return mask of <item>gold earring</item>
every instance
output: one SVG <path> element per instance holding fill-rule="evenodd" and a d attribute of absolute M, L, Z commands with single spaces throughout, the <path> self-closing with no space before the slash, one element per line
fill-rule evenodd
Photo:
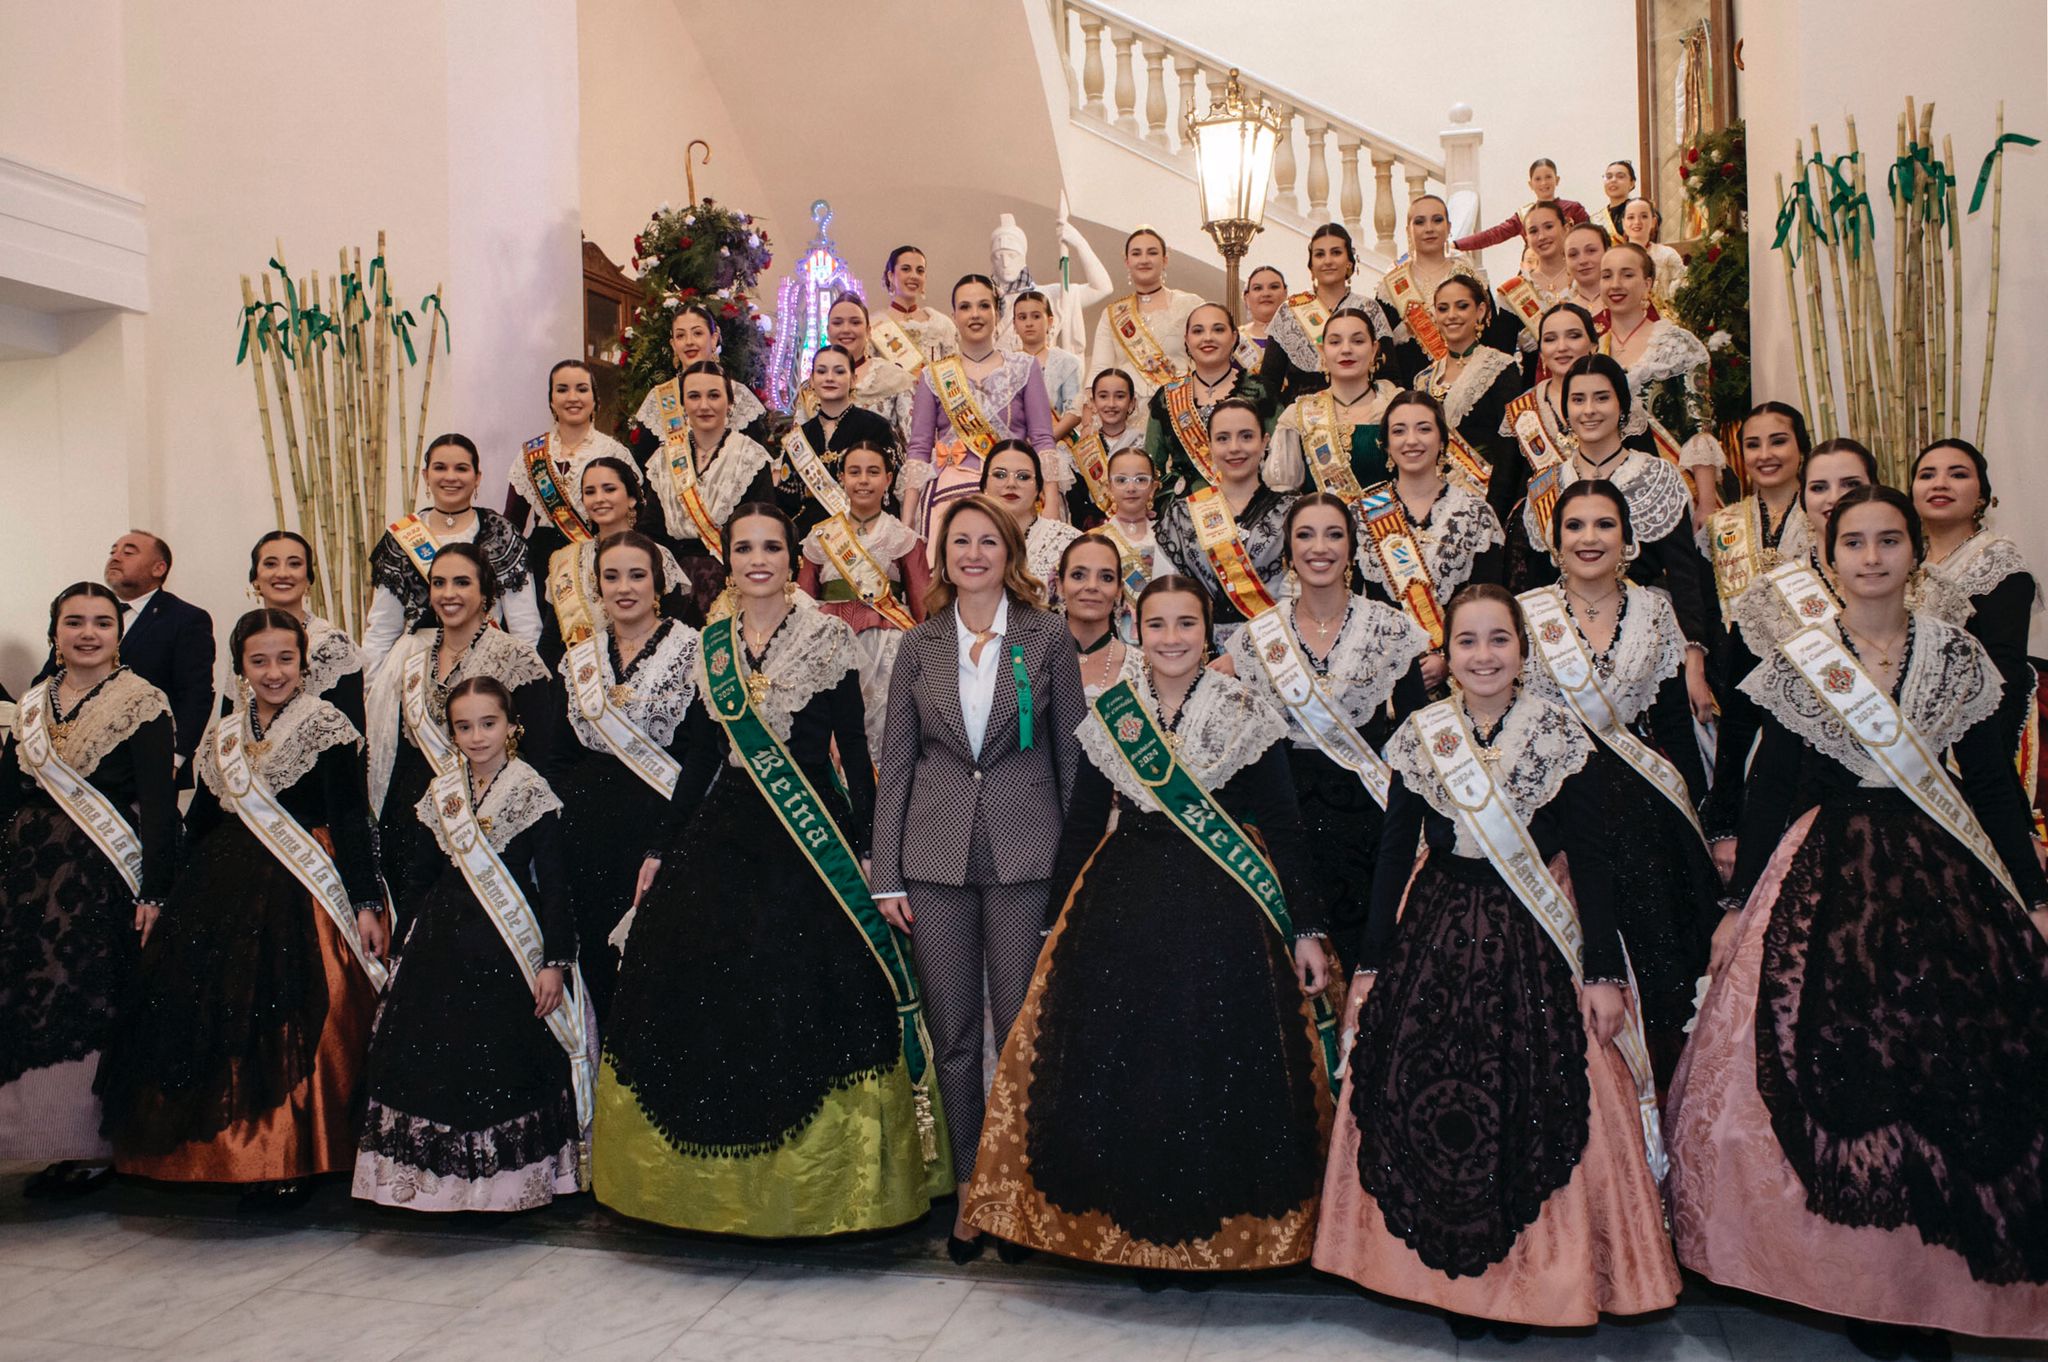
<path fill-rule="evenodd" d="M 794 606 L 799 589 L 793 579 L 784 584 L 783 591 L 785 603 Z"/>

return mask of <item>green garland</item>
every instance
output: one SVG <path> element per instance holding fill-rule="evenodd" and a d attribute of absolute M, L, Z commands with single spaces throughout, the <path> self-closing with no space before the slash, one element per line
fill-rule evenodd
<path fill-rule="evenodd" d="M 706 199 L 674 210 L 664 203 L 634 240 L 633 268 L 639 273 L 645 293 L 623 335 L 625 346 L 624 410 L 630 417 L 653 387 L 675 376 L 676 369 L 668 339 L 672 317 L 685 303 L 698 302 L 708 306 L 719 321 L 722 361 L 733 378 L 761 394 L 765 383 L 768 345 L 751 294 L 762 272 L 772 261 L 768 236 L 751 216 Z"/>
<path fill-rule="evenodd" d="M 1747 228 L 1748 190 L 1743 124 L 1739 123 L 1701 135 L 1689 144 L 1680 166 L 1688 203 L 1695 207 L 1706 225 L 1701 241 L 1689 261 L 1685 280 L 1671 301 L 1678 321 L 1707 343 L 1711 358 L 1704 398 L 1717 433 L 1746 416 L 1752 407 L 1750 305 L 1750 257 Z"/>

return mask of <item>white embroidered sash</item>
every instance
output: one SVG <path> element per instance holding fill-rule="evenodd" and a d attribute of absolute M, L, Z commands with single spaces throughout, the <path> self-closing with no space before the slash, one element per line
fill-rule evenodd
<path fill-rule="evenodd" d="M 459 756 L 446 729 L 432 720 L 427 705 L 428 666 L 432 648 L 419 648 L 406 659 L 402 674 L 401 707 L 408 730 L 437 777 L 458 769 Z"/>
<path fill-rule="evenodd" d="M 602 640 L 591 638 L 572 646 L 567 652 L 574 703 L 624 765 L 665 798 L 672 797 L 681 768 L 669 753 L 617 708 L 610 704 L 601 659 Z"/>
<path fill-rule="evenodd" d="M 43 789 L 114 865 L 133 894 L 140 894 L 143 859 L 140 839 L 114 804 L 57 754 L 48 726 L 54 698 L 54 679 L 37 684 L 25 695 L 18 708 L 22 762 Z"/>
<path fill-rule="evenodd" d="M 1382 810 L 1387 806 L 1392 771 L 1378 753 L 1359 735 L 1327 693 L 1309 662 L 1303 655 L 1281 610 L 1277 608 L 1261 612 L 1246 624 L 1253 650 L 1269 681 L 1296 720 L 1322 753 L 1357 777 Z"/>

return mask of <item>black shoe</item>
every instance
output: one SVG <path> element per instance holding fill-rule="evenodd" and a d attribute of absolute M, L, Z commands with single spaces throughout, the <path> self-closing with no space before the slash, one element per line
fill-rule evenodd
<path fill-rule="evenodd" d="M 1446 1322 L 1455 1338 L 1461 1341 L 1474 1341 L 1486 1336 L 1488 1329 L 1488 1322 L 1477 1317 L 1446 1311 Z"/>
<path fill-rule="evenodd" d="M 73 1160 L 63 1160 L 53 1164 L 28 1178 L 23 1187 L 23 1197 L 31 1199 L 67 1200 L 85 1196 L 112 1184 L 112 1169 L 105 1165 L 91 1165 Z"/>
<path fill-rule="evenodd" d="M 1847 1336 L 1853 1345 L 1865 1355 L 1881 1362 L 1897 1362 L 1905 1353 L 1907 1332 L 1894 1325 L 1858 1319 L 1845 1319 Z"/>
<path fill-rule="evenodd" d="M 948 1233 L 947 1252 L 952 1262 L 957 1265 L 963 1265 L 980 1257 L 984 1251 L 986 1236 L 978 1234 L 969 1240 Z"/>
<path fill-rule="evenodd" d="M 996 1242 L 996 1249 L 999 1259 L 1006 1264 L 1014 1265 L 1023 1263 L 1033 1256 L 1034 1250 L 1028 1246 L 998 1238 Z"/>
<path fill-rule="evenodd" d="M 1909 1328 L 1903 1330 L 1905 1353 L 1919 1362 L 1950 1362 L 1953 1356 L 1952 1342 L 1947 1331 L 1939 1329 Z"/>
<path fill-rule="evenodd" d="M 244 1213 L 265 1213 L 291 1210 L 302 1206 L 310 1200 L 313 1190 L 311 1182 L 302 1178 L 254 1184 L 244 1190 L 238 1203 Z"/>
<path fill-rule="evenodd" d="M 1489 1324 L 1489 1330 L 1496 1340 L 1506 1343 L 1517 1343 L 1525 1340 L 1530 1336 L 1533 1326 L 1526 1323 L 1496 1321 Z"/>

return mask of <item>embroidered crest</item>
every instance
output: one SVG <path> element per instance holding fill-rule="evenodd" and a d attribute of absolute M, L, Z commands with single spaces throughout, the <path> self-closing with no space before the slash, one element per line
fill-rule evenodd
<path fill-rule="evenodd" d="M 1286 660 L 1288 650 L 1284 640 L 1276 639 L 1266 645 L 1264 652 L 1265 660 L 1277 666 Z"/>
<path fill-rule="evenodd" d="M 423 679 L 423 674 L 415 674 L 408 677 L 406 683 L 406 688 L 408 692 L 413 692 L 419 689 Z"/>
<path fill-rule="evenodd" d="M 461 798 L 457 795 L 451 794 L 445 798 L 442 804 L 442 811 L 445 816 L 453 817 L 461 810 L 462 804 Z"/>
<path fill-rule="evenodd" d="M 1810 595 L 1801 599 L 1798 606 L 1799 612 L 1802 616 L 1808 619 L 1818 619 L 1827 613 L 1827 603 L 1820 595 Z"/>
<path fill-rule="evenodd" d="M 1560 642 L 1564 637 L 1564 628 L 1561 622 L 1555 619 L 1546 619 L 1539 628 L 1539 633 L 1543 642 L 1548 645 L 1554 645 Z"/>
<path fill-rule="evenodd" d="M 585 663 L 577 671 L 577 680 L 579 684 L 587 683 L 595 676 L 597 669 L 594 663 Z"/>
<path fill-rule="evenodd" d="M 1823 683 L 1827 691 L 1834 694 L 1846 694 L 1854 687 L 1854 673 L 1850 667 L 1836 662 L 1825 668 L 1823 674 Z"/>
<path fill-rule="evenodd" d="M 1457 751 L 1460 745 L 1460 737 L 1456 732 L 1446 731 L 1437 735 L 1432 742 L 1432 747 L 1437 756 L 1447 758 Z"/>
<path fill-rule="evenodd" d="M 1145 726 L 1143 720 L 1135 715 L 1126 715 L 1117 722 L 1117 732 L 1118 740 L 1123 743 L 1133 743 L 1143 734 Z"/>
<path fill-rule="evenodd" d="M 709 665 L 711 674 L 715 677 L 723 677 L 730 668 L 731 664 L 731 654 L 725 650 L 716 653 L 711 657 Z"/>
<path fill-rule="evenodd" d="M 239 735 L 230 733 L 222 741 L 221 748 L 224 753 L 232 753 L 239 744 Z"/>

